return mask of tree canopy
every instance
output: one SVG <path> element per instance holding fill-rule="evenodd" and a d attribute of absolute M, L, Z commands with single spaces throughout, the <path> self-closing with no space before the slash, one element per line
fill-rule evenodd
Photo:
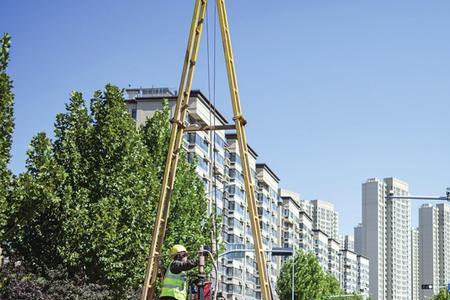
<path fill-rule="evenodd" d="M 104 90 L 95 93 L 88 109 L 81 93 L 73 92 L 64 112 L 56 116 L 53 141 L 44 133 L 38 133 L 32 140 L 27 154 L 26 171 L 18 175 L 15 181 L 1 179 L 1 183 L 11 191 L 11 203 L 13 208 L 8 214 L 2 216 L 1 220 L 13 234 L 4 239 L 9 256 L 20 257 L 29 272 L 46 279 L 48 283 L 55 279 L 48 278 L 49 270 L 65 270 L 68 279 L 83 278 L 83 286 L 94 284 L 111 289 L 114 299 L 124 299 L 124 295 L 138 288 L 142 284 L 160 188 L 160 182 L 165 161 L 170 129 L 168 103 L 164 103 L 161 111 L 155 113 L 142 128 L 136 128 L 136 124 L 126 109 L 122 90 L 112 85 L 107 85 Z M 183 244 L 194 252 L 203 244 L 210 244 L 210 220 L 207 214 L 207 204 L 203 181 L 197 176 L 194 165 L 188 162 L 183 152 L 179 163 L 166 237 L 165 250 L 174 244 Z M 1 75 L 2 80 L 0 93 L 10 95 L 10 82 L 3 80 L 7 76 Z M 2 151 L 9 150 L 10 143 L 2 142 Z M 2 96 L 2 104 L 12 106 L 12 97 L 7 104 Z M 168 263 L 168 256 L 165 251 L 163 259 L 164 263 Z M 12 131 L 12 123 L 8 122 L 8 130 Z M 8 161 L 1 160 L 0 168 Z M 7 198 L 2 193 L 0 201 Z"/>
<path fill-rule="evenodd" d="M 14 97 L 12 90 L 12 82 L 6 71 L 9 61 L 10 37 L 8 34 L 4 34 L 0 40 L 0 241 L 4 241 L 5 228 L 7 221 L 7 209 L 12 186 L 12 182 L 13 178 L 8 166 L 11 156 L 10 152 L 12 143 L 12 135 L 14 127 L 13 111 Z"/>
<path fill-rule="evenodd" d="M 445 289 L 441 289 L 438 294 L 432 297 L 432 300 L 450 300 L 450 292 Z"/>
<path fill-rule="evenodd" d="M 339 286 L 339 282 L 333 275 L 325 273 L 313 253 L 307 253 L 301 250 L 295 253 L 295 257 L 289 259 L 283 263 L 279 276 L 277 280 L 276 290 L 281 300 L 287 300 L 292 299 L 292 264 L 294 264 L 294 298 L 298 300 L 310 300 L 308 299 L 323 300 L 327 299 L 332 295 L 339 295 L 343 293 Z"/>

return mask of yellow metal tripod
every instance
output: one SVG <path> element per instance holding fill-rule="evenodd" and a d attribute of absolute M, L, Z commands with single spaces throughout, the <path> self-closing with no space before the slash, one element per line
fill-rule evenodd
<path fill-rule="evenodd" d="M 172 125 L 170 140 L 158 206 L 150 251 L 141 300 L 153 300 L 159 264 L 169 213 L 171 195 L 173 191 L 176 171 L 184 132 L 186 128 L 184 122 L 186 116 L 202 31 L 205 18 L 208 0 L 196 0 L 184 63 Z M 247 123 L 242 114 L 234 61 L 227 15 L 225 5 L 225 0 L 216 0 L 217 10 L 219 18 L 225 61 L 232 104 L 234 125 L 232 128 L 236 130 L 241 159 L 246 196 L 254 242 L 256 258 L 260 281 L 262 298 L 266 300 L 272 300 L 272 295 L 268 279 L 266 260 L 261 237 L 261 233 L 257 211 L 254 186 L 251 181 L 251 172 L 249 164 L 249 155 L 244 125 Z M 206 130 L 220 129 L 210 125 Z"/>

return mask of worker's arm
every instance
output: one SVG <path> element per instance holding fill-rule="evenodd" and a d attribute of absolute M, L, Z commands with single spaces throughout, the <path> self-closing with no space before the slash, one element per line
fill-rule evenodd
<path fill-rule="evenodd" d="M 170 271 L 175 274 L 177 274 L 183 271 L 187 271 L 192 269 L 196 267 L 198 264 L 198 262 L 193 260 L 187 260 L 186 262 L 175 260 L 171 263 L 170 267 Z"/>

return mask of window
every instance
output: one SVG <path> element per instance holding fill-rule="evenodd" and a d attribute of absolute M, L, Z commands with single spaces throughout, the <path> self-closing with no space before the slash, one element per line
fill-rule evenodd
<path fill-rule="evenodd" d="M 215 144 L 218 146 L 222 147 L 220 148 L 225 148 L 226 144 L 224 140 L 215 132 L 214 135 Z"/>
<path fill-rule="evenodd" d="M 224 164 L 224 157 L 220 154 L 217 152 L 215 152 L 214 155 L 215 163 L 218 165 L 223 166 Z"/>
<path fill-rule="evenodd" d="M 236 153 L 230 153 L 229 155 L 231 163 L 232 162 L 239 163 L 239 164 L 241 163 L 240 156 Z"/>
<path fill-rule="evenodd" d="M 209 163 L 207 159 L 205 158 L 200 158 L 198 162 L 198 166 L 202 169 L 206 171 L 209 171 Z"/>
<path fill-rule="evenodd" d="M 131 117 L 136 120 L 137 116 L 137 109 L 132 109 L 131 112 Z"/>

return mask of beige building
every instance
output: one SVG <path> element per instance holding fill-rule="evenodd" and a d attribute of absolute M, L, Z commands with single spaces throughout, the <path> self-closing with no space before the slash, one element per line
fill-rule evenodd
<path fill-rule="evenodd" d="M 311 200 L 310 204 L 312 208 L 312 217 L 315 230 L 316 229 L 320 229 L 331 238 L 339 240 L 339 225 L 338 214 L 334 207 L 332 203 L 326 201 L 320 200 Z"/>

